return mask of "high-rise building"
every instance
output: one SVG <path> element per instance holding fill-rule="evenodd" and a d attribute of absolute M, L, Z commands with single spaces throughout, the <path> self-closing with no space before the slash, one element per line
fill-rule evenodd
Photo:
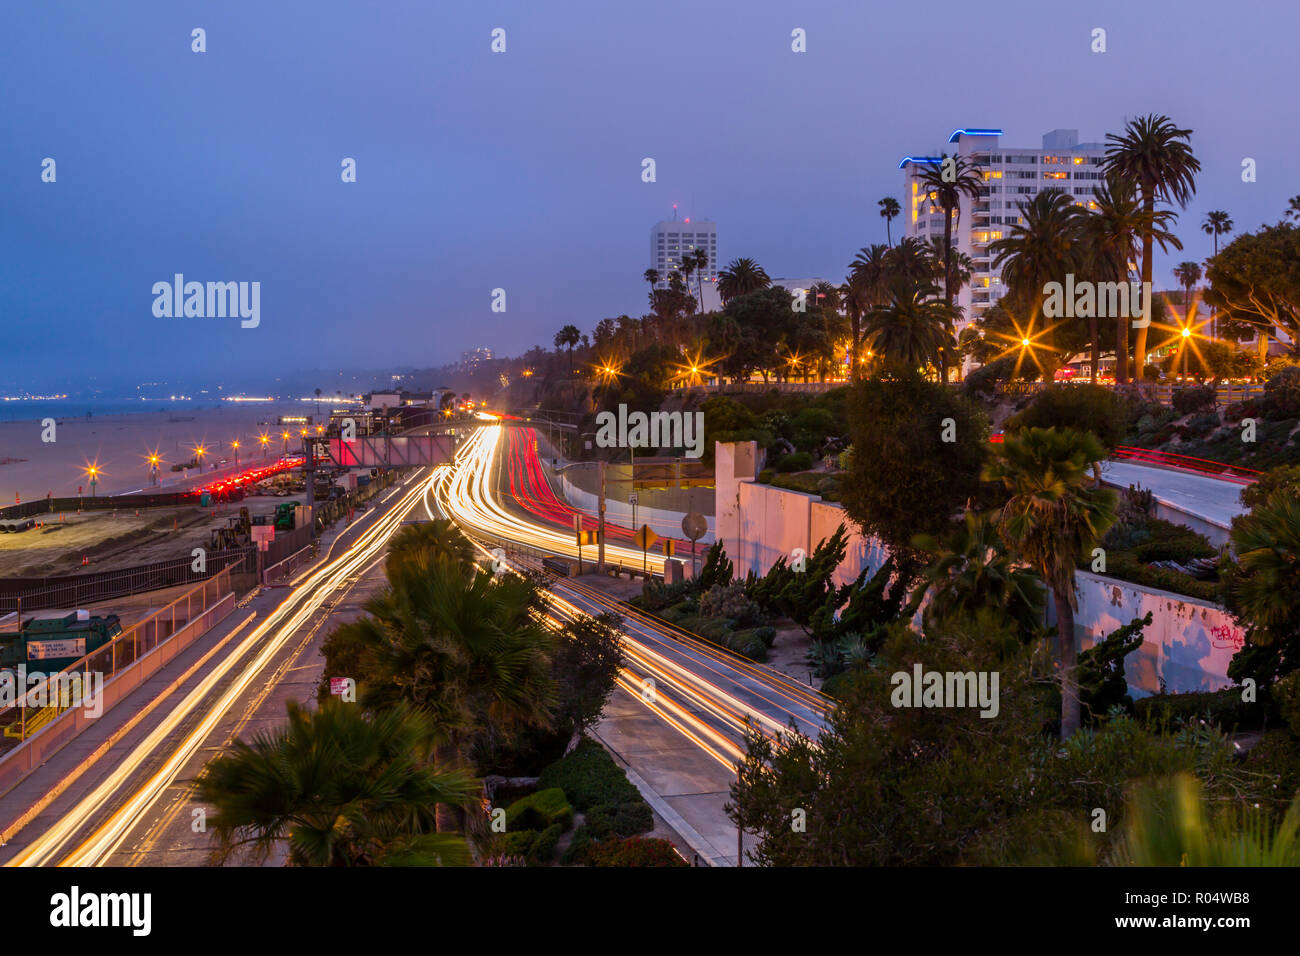
<path fill-rule="evenodd" d="M 650 240 L 650 267 L 660 274 L 660 287 L 666 287 L 670 272 L 679 270 L 686 253 L 702 248 L 709 258 L 703 277 L 705 283 L 716 283 L 718 274 L 716 224 L 709 220 L 693 221 L 687 218 L 683 220 L 659 221 L 652 229 Z M 693 273 L 691 283 L 694 288 L 697 273 Z"/>
<path fill-rule="evenodd" d="M 1093 196 L 1104 179 L 1102 168 L 1106 146 L 1101 143 L 1078 143 L 1078 130 L 1060 128 L 1043 135 L 1041 148 L 1001 146 L 1002 130 L 979 128 L 954 130 L 947 142 L 956 146 L 956 154 L 979 166 L 984 181 L 978 200 L 962 195 L 959 216 L 953 230 L 954 247 L 972 258 L 971 280 L 954 300 L 963 310 L 958 330 L 978 318 L 1005 293 L 999 269 L 992 268 L 988 245 L 1005 235 L 1004 227 L 1019 222 L 1019 205 L 1043 190 L 1054 188 L 1069 193 L 1078 205 L 1095 208 Z M 940 156 L 905 156 L 898 167 L 904 171 L 903 234 L 926 242 L 944 235 L 943 211 L 918 183 L 921 168 L 942 163 Z"/>

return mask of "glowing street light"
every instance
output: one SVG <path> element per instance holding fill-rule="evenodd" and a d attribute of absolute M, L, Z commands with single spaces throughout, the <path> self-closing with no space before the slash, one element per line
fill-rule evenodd
<path fill-rule="evenodd" d="M 238 466 L 239 462 L 239 457 L 238 452 L 240 445 L 238 439 L 232 440 L 232 446 L 234 453 L 234 457 L 235 465 Z"/>
<path fill-rule="evenodd" d="M 160 455 L 155 451 L 148 455 L 147 458 L 150 468 L 151 483 L 155 485 L 158 483 L 158 469 L 160 462 Z"/>
<path fill-rule="evenodd" d="M 257 436 L 262 447 L 263 457 L 266 457 L 267 453 L 267 448 L 270 438 L 265 432 Z"/>
<path fill-rule="evenodd" d="M 96 493 L 97 478 L 101 470 L 94 463 L 87 465 L 85 471 L 89 479 L 89 483 L 92 490 L 92 497 L 95 497 Z"/>

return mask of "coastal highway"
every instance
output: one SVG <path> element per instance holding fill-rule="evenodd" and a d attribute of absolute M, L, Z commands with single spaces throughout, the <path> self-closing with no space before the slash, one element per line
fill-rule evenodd
<path fill-rule="evenodd" d="M 560 621 L 581 614 L 620 614 L 627 663 L 618 683 L 664 721 L 670 724 L 722 765 L 731 769 L 742 755 L 744 730 L 749 726 L 769 736 L 793 726 L 814 737 L 824 728 L 832 700 L 793 678 L 751 662 L 657 618 L 631 609 L 578 579 L 555 577 L 550 584 L 551 612 Z M 462 446 L 453 464 L 435 469 L 426 509 L 431 517 L 441 513 L 458 522 L 476 540 L 485 556 L 500 546 L 516 564 L 541 572 L 539 552 L 577 555 L 571 531 L 509 510 L 498 501 L 493 487 L 503 428 L 486 425 Z M 641 552 L 610 543 L 606 560 L 640 566 Z M 518 554 L 516 545 L 537 551 Z"/>
<path fill-rule="evenodd" d="M 276 687 L 305 667 L 305 652 L 328 619 L 333 606 L 361 582 L 381 580 L 387 542 L 425 498 L 428 470 L 415 474 L 389 492 L 382 503 L 340 535 L 318 565 L 301 575 L 287 590 L 264 591 L 250 607 L 237 610 L 228 620 L 234 626 L 191 663 L 187 673 L 170 676 L 175 682 L 146 716 L 57 798 L 9 838 L 0 855 L 8 866 L 64 865 L 87 866 L 158 862 L 157 854 L 127 851 L 159 845 L 156 836 L 168 828 L 192 836 L 190 857 L 169 862 L 201 863 L 207 847 L 207 835 L 192 832 L 192 805 L 175 799 L 206 764 L 255 719 L 268 728 L 284 722 L 283 699 L 269 700 Z M 130 703 L 139 709 L 143 688 L 84 734 L 108 733 Z M 36 794 L 57 782 L 66 766 L 49 766 L 50 780 L 37 780 Z M 95 742 L 79 738 L 77 747 L 64 749 L 84 754 Z M 10 819 L 17 794 L 9 794 L 2 801 Z"/>

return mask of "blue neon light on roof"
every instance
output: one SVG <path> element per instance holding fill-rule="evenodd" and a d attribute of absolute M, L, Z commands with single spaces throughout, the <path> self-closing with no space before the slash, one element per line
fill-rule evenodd
<path fill-rule="evenodd" d="M 979 136 L 1003 136 L 1003 130 L 990 128 L 976 128 L 964 129 L 956 129 L 951 135 L 948 141 L 950 143 L 955 143 L 960 135 Z"/>
<path fill-rule="evenodd" d="M 902 169 L 909 163 L 937 165 L 942 163 L 942 157 L 922 156 L 918 157 L 906 156 L 900 162 L 897 168 Z"/>

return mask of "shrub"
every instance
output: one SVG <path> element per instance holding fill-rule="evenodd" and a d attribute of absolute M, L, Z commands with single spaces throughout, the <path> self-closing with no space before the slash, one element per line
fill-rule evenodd
<path fill-rule="evenodd" d="M 529 829 L 521 829 L 498 834 L 493 838 L 490 855 L 496 857 L 521 857 L 526 858 L 533 846 L 535 840 L 540 835 L 537 831 Z"/>
<path fill-rule="evenodd" d="M 1277 370 L 1264 385 L 1263 405 L 1265 417 L 1273 419 L 1293 418 L 1300 417 L 1300 367 L 1286 366 Z"/>
<path fill-rule="evenodd" d="M 615 805 L 605 805 L 594 807 L 586 814 L 586 827 L 593 838 L 600 840 L 635 836 L 652 830 L 654 826 L 653 813 L 650 807 L 643 802 Z"/>
<path fill-rule="evenodd" d="M 764 468 L 759 473 L 757 477 L 757 482 L 761 484 L 771 484 L 776 472 L 774 468 Z"/>
<path fill-rule="evenodd" d="M 1270 690 L 1279 711 L 1279 715 L 1289 728 L 1292 734 L 1300 737 L 1300 671 L 1294 671 L 1276 682 Z"/>
<path fill-rule="evenodd" d="M 558 824 L 553 824 L 537 835 L 526 854 L 527 862 L 531 865 L 538 865 L 549 863 L 553 857 L 556 846 L 565 828 Z"/>
<path fill-rule="evenodd" d="M 586 863 L 588 852 L 594 844 L 593 837 L 588 827 L 584 825 L 576 830 L 570 843 L 561 857 L 560 861 L 561 865 L 578 865 Z"/>
<path fill-rule="evenodd" d="M 767 649 L 771 646 L 771 642 L 763 639 L 761 632 L 770 631 L 775 635 L 775 629 L 768 627 L 733 631 L 727 634 L 723 642 L 728 649 L 745 657 L 760 663 L 767 660 Z"/>
<path fill-rule="evenodd" d="M 537 785 L 543 789 L 557 787 L 562 789 L 575 809 L 582 811 L 603 804 L 619 804 L 641 801 L 640 794 L 605 750 L 597 743 L 589 738 L 584 738 L 574 752 L 543 769 Z"/>
<path fill-rule="evenodd" d="M 1219 586 L 1217 582 L 1197 579 L 1170 569 L 1150 566 L 1141 562 L 1130 553 L 1107 553 L 1105 576 L 1206 601 L 1217 601 Z M 1087 569 L 1086 563 L 1082 566 Z"/>
<path fill-rule="evenodd" d="M 1186 387 L 1174 390 L 1171 403 L 1180 416 L 1213 409 L 1216 401 L 1216 392 L 1213 386 L 1209 385 Z"/>
<path fill-rule="evenodd" d="M 785 455 L 775 463 L 775 471 L 779 473 L 788 473 L 807 470 L 811 468 L 813 463 L 811 454 L 805 450 Z"/>
<path fill-rule="evenodd" d="M 1256 729 L 1262 727 L 1265 717 L 1265 708 L 1260 704 L 1243 702 L 1239 688 L 1228 688 L 1220 691 L 1166 694 L 1155 695 L 1139 699 L 1135 702 L 1135 710 L 1138 718 L 1154 728 L 1178 728 L 1200 720 L 1205 720 L 1225 731 Z"/>
<path fill-rule="evenodd" d="M 965 379 L 963 390 L 967 398 L 991 398 L 994 394 L 998 383 L 1009 381 L 1015 376 L 1016 368 L 1015 356 L 1006 356 L 984 365 L 970 373 Z"/>
<path fill-rule="evenodd" d="M 1042 391 L 1025 410 L 1013 416 L 1006 422 L 1005 432 L 1009 434 L 1028 428 L 1068 427 L 1093 433 L 1107 449 L 1112 449 L 1121 443 L 1127 429 L 1129 409 L 1125 400 L 1108 388 L 1090 384 L 1052 386 Z"/>
<path fill-rule="evenodd" d="M 1221 425 L 1218 413 L 1213 411 L 1206 411 L 1192 416 L 1185 424 L 1185 432 L 1188 436 L 1197 438 L 1206 436 Z"/>
<path fill-rule="evenodd" d="M 556 787 L 540 790 L 511 804 L 506 812 L 507 831 L 522 830 L 541 830 L 557 824 L 565 831 L 572 825 L 573 810 L 566 798 L 564 790 Z"/>
<path fill-rule="evenodd" d="M 588 865 L 604 867 L 683 867 L 689 865 L 677 852 L 669 841 L 656 838 L 633 837 L 627 839 L 605 842 L 592 846 L 587 854 Z"/>
<path fill-rule="evenodd" d="M 1241 503 L 1251 510 L 1274 494 L 1279 492 L 1295 496 L 1300 494 L 1300 466 L 1290 465 L 1282 465 L 1269 470 L 1257 481 L 1244 487 L 1240 493 Z"/>
<path fill-rule="evenodd" d="M 1300 792 L 1300 750 L 1290 731 L 1285 729 L 1278 729 L 1265 732 L 1257 743 L 1247 752 L 1243 767 L 1248 773 L 1261 775 L 1265 784 L 1262 795 L 1264 800 L 1271 804 L 1275 811 L 1284 811 Z"/>
<path fill-rule="evenodd" d="M 742 626 L 756 626 L 762 619 L 762 609 L 747 597 L 744 582 L 733 581 L 728 584 L 714 586 L 700 597 L 699 612 L 701 616 L 730 618 Z"/>

